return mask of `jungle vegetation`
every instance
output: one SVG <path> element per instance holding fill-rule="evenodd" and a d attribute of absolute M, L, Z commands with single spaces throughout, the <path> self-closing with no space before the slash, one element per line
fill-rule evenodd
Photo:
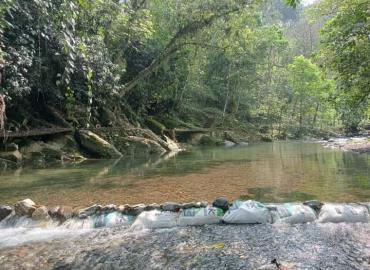
<path fill-rule="evenodd" d="M 0 89 L 6 109 L 5 129 L 14 131 L 35 128 L 55 123 L 77 127 L 118 126 L 125 124 L 145 126 L 148 118 L 163 124 L 168 128 L 187 127 L 255 129 L 274 138 L 299 137 L 316 130 L 340 130 L 352 132 L 369 123 L 370 65 L 370 0 L 319 0 L 310 5 L 291 0 L 117 0 L 2 0 L 0 4 L 0 66 L 2 70 Z"/>

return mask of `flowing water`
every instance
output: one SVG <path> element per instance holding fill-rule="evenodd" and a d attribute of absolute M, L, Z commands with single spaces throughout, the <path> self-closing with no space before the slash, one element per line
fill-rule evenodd
<path fill-rule="evenodd" d="M 212 200 L 221 194 L 231 199 L 253 199 L 265 202 L 299 201 L 314 199 L 335 202 L 347 202 L 370 201 L 370 155 L 347 153 L 322 147 L 319 143 L 294 142 L 253 144 L 245 147 L 196 149 L 167 156 L 114 161 L 91 161 L 78 164 L 57 165 L 44 168 L 27 168 L 3 172 L 0 178 L 0 204 L 13 203 L 28 196 L 37 203 L 51 206 L 61 204 L 80 207 L 95 203 L 145 203 L 171 201 L 189 201 Z M 292 269 L 370 269 L 370 224 L 341 224 L 263 225 L 246 226 L 219 225 L 166 229 L 151 231 L 132 231 L 129 227 L 132 220 L 114 216 L 97 220 L 73 220 L 61 226 L 50 223 L 35 223 L 28 219 L 16 220 L 0 225 L 0 269 L 256 269 L 267 266 L 274 257 Z"/>

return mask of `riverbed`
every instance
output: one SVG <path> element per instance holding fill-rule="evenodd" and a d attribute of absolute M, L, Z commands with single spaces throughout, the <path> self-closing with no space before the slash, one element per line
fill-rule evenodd
<path fill-rule="evenodd" d="M 317 224 L 313 223 L 290 226 L 262 225 L 208 225 L 197 227 L 176 228 L 134 232 L 124 227 L 108 228 L 83 231 L 64 232 L 56 230 L 32 231 L 17 234 L 18 242 L 11 242 L 13 238 L 8 238 L 7 247 L 0 247 L 0 263 L 3 269 L 38 269 L 180 269 L 278 269 L 269 263 L 274 259 L 290 269 L 334 269 L 338 270 L 361 269 L 370 269 L 370 224 Z M 28 241 L 24 243 L 19 242 L 23 238 Z"/>
<path fill-rule="evenodd" d="M 338 149 L 324 148 L 320 143 L 300 142 L 275 142 L 255 144 L 243 147 L 227 147 L 196 149 L 165 156 L 112 161 L 108 160 L 87 161 L 79 164 L 57 164 L 44 168 L 21 168 L 15 171 L 3 171 L 0 176 L 0 202 L 4 204 L 12 204 L 19 200 L 29 197 L 37 203 L 49 206 L 66 205 L 78 208 L 96 203 L 109 204 L 161 203 L 167 201 L 187 202 L 192 201 L 211 201 L 222 194 L 232 200 L 240 198 L 245 199 L 253 199 L 265 202 L 303 201 L 313 199 L 335 202 L 352 202 L 365 201 L 370 198 L 370 155 L 342 151 Z"/>

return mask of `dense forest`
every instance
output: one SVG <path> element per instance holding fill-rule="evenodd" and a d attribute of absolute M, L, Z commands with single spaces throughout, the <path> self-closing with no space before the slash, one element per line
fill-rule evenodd
<path fill-rule="evenodd" d="M 195 128 L 209 128 L 217 130 L 232 130 L 256 134 L 266 139 L 299 138 L 305 136 L 320 136 L 328 131 L 354 133 L 369 124 L 370 62 L 370 0 L 321 0 L 309 5 L 298 1 L 268 0 L 191 0 L 187 1 L 141 0 L 3 0 L 0 5 L 0 18 L 1 114 L 1 129 L 13 132 L 43 127 L 68 126 L 76 128 L 117 127 L 148 127 L 152 129 Z"/>

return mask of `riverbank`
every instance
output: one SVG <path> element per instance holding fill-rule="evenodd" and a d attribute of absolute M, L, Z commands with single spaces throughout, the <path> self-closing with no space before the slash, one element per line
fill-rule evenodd
<path fill-rule="evenodd" d="M 365 136 L 363 137 L 352 137 L 344 138 L 346 137 L 340 138 L 333 138 L 326 141 L 322 144 L 326 147 L 337 149 L 340 149 L 344 151 L 349 151 L 359 153 L 369 153 L 370 151 L 370 136 Z"/>

